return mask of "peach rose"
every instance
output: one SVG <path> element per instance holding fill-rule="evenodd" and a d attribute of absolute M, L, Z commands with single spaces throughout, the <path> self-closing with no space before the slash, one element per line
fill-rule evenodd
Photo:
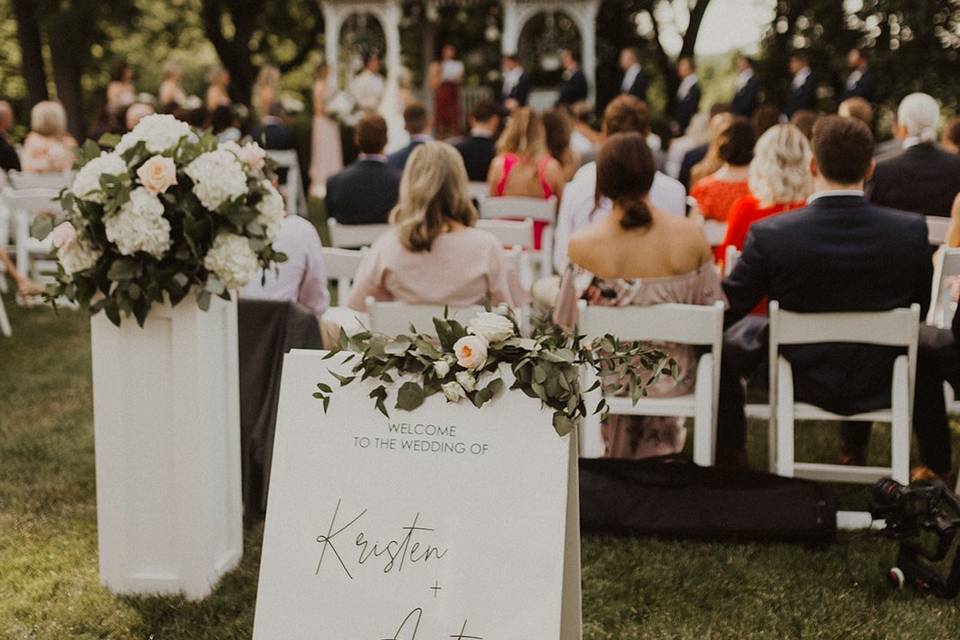
<path fill-rule="evenodd" d="M 77 238 L 76 228 L 69 222 L 63 222 L 53 229 L 51 239 L 54 247 L 63 252 L 68 252 L 75 245 Z"/>
<path fill-rule="evenodd" d="M 266 151 L 260 147 L 257 143 L 253 142 L 242 146 L 238 155 L 239 160 L 255 170 L 261 170 L 265 165 Z"/>
<path fill-rule="evenodd" d="M 164 156 L 156 155 L 147 160 L 137 171 L 137 175 L 145 189 L 153 195 L 157 195 L 166 191 L 169 187 L 177 184 L 176 165 L 172 159 Z"/>
<path fill-rule="evenodd" d="M 481 368 L 485 363 L 487 358 L 488 346 L 487 340 L 479 336 L 468 335 L 459 339 L 454 345 L 454 351 L 459 365 L 464 368 L 470 370 L 475 370 Z"/>

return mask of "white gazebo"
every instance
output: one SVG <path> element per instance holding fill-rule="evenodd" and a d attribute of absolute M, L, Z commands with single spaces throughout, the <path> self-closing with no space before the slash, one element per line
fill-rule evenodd
<path fill-rule="evenodd" d="M 501 0 L 503 8 L 503 28 L 500 46 L 504 54 L 515 53 L 518 49 L 521 32 L 528 21 L 539 13 L 560 12 L 567 14 L 576 23 L 582 39 L 582 66 L 590 87 L 590 98 L 594 98 L 596 67 L 596 19 L 601 0 Z M 402 14 L 400 0 L 320 0 L 325 20 L 326 42 L 325 54 L 327 62 L 335 66 L 339 59 L 339 46 L 341 29 L 351 15 L 370 14 L 379 21 L 385 35 L 386 47 L 384 58 L 387 68 L 388 87 L 395 87 L 400 66 L 400 38 L 399 25 Z M 434 4 L 434 0 L 427 0 L 428 6 Z"/>

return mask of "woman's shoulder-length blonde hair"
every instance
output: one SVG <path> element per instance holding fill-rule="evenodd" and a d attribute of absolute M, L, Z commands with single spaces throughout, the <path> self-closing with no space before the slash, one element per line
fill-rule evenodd
<path fill-rule="evenodd" d="M 523 107 L 513 112 L 508 119 L 506 126 L 497 143 L 497 153 L 514 153 L 525 158 L 534 158 L 546 152 L 546 133 L 542 118 L 538 113 L 528 107 Z"/>
<path fill-rule="evenodd" d="M 761 204 L 768 206 L 776 204 L 789 204 L 805 200 L 812 191 L 812 178 L 809 172 L 809 166 L 812 153 L 811 147 L 806 137 L 797 126 L 789 124 L 780 124 L 770 128 L 760 137 L 755 146 L 754 157 L 749 166 L 749 189 Z"/>
<path fill-rule="evenodd" d="M 31 130 L 40 135 L 53 138 L 63 138 L 67 136 L 67 116 L 63 107 L 58 101 L 41 101 L 34 106 L 31 112 Z"/>
<path fill-rule="evenodd" d="M 451 222 L 473 227 L 479 215 L 470 198 L 468 177 L 460 154 L 451 145 L 441 142 L 428 142 L 417 147 L 408 159 L 400 184 L 398 205 L 391 211 L 390 220 L 394 225 L 400 241 L 405 248 L 413 252 L 429 251 L 435 239 L 449 228 Z"/>

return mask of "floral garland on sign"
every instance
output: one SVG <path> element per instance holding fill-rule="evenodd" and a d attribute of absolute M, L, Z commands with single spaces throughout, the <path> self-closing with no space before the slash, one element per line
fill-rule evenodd
<path fill-rule="evenodd" d="M 508 365 L 515 379 L 510 389 L 519 390 L 553 410 L 553 425 L 559 435 L 567 435 L 588 412 L 583 395 L 602 386 L 604 394 L 628 393 L 634 403 L 646 394 L 646 388 L 662 375 L 676 376 L 676 362 L 664 353 L 643 343 L 623 342 L 608 335 L 588 343 L 551 325 L 539 327 L 531 337 L 523 337 L 514 315 L 488 312 L 479 313 L 465 325 L 447 317 L 433 319 L 436 336 L 418 333 L 393 337 L 366 331 L 349 336 L 342 330 L 338 347 L 326 355 L 325 360 L 347 351 L 344 363 L 356 360 L 350 376 L 331 372 L 342 387 L 359 379 L 380 381 L 369 394 L 379 412 L 389 417 L 386 405 L 387 388 L 398 384 L 395 409 L 414 411 L 430 396 L 442 393 L 448 402 L 470 401 L 478 409 L 504 391 L 505 383 L 500 374 L 501 365 Z M 322 401 L 326 413 L 334 390 L 329 385 L 320 382 L 313 396 Z M 581 376 L 584 367 L 592 367 L 598 376 L 597 382 L 586 391 L 582 391 Z M 607 404 L 601 399 L 594 411 L 606 415 Z"/>
<path fill-rule="evenodd" d="M 271 248 L 286 214 L 283 199 L 266 175 L 266 152 L 256 144 L 219 143 L 211 133 L 202 134 L 170 115 L 153 115 L 143 118 L 132 131 L 120 138 L 105 135 L 100 144 L 114 149 L 106 152 L 89 140 L 80 151 L 76 179 L 58 196 L 62 211 L 54 218 L 41 216 L 33 227 L 34 236 L 42 238 L 51 233 L 59 264 L 56 282 L 46 290 L 49 300 L 65 297 L 96 313 L 102 310 L 115 325 L 121 324 L 121 311 L 143 325 L 153 303 L 177 304 L 194 289 L 199 308 L 208 309 L 213 295 L 229 300 L 231 291 L 241 289 L 262 270 L 287 258 Z"/>

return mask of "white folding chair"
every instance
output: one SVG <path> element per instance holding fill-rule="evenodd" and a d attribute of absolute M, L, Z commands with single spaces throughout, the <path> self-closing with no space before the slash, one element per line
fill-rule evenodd
<path fill-rule="evenodd" d="M 15 229 L 16 261 L 18 270 L 29 277 L 40 279 L 39 267 L 50 268 L 54 263 L 50 261 L 35 266 L 31 261 L 34 255 L 48 256 L 53 249 L 51 239 L 37 240 L 31 236 L 30 228 L 35 217 L 47 213 L 55 213 L 59 208 L 59 203 L 55 200 L 59 193 L 59 189 L 43 188 L 24 188 L 20 189 L 8 188 L 3 191 L 2 196 L 7 206 L 14 214 Z"/>
<path fill-rule="evenodd" d="M 951 280 L 960 275 L 960 248 L 950 248 L 944 245 L 939 248 L 934 256 L 934 269 L 929 310 L 926 319 L 926 324 L 940 328 L 950 328 L 953 316 L 957 309 L 957 303 L 953 300 L 950 290 Z"/>
<path fill-rule="evenodd" d="M 926 216 L 926 220 L 928 231 L 928 236 L 929 244 L 936 246 L 942 245 L 946 243 L 948 233 L 952 218 L 939 216 Z"/>
<path fill-rule="evenodd" d="M 331 246 L 339 248 L 357 248 L 371 245 L 383 234 L 387 232 L 393 227 L 389 224 L 358 224 L 352 225 L 340 224 L 333 218 L 327 218 L 327 224 L 331 240 Z"/>
<path fill-rule="evenodd" d="M 288 215 L 307 215 L 307 203 L 302 184 L 300 165 L 296 151 L 292 150 L 267 150 L 267 156 L 276 163 L 278 169 L 286 169 L 286 179 L 282 186 L 286 193 L 286 204 Z"/>
<path fill-rule="evenodd" d="M 490 186 L 485 182 L 469 182 L 469 192 L 471 199 L 479 203 L 480 202 L 489 196 Z"/>
<path fill-rule="evenodd" d="M 512 218 L 546 222 L 541 241 L 541 248 L 539 252 L 534 252 L 532 257 L 539 262 L 541 277 L 548 277 L 553 274 L 553 238 L 555 227 L 557 202 L 555 196 L 548 199 L 525 197 L 504 196 L 483 198 L 480 202 L 480 218 L 487 219 Z"/>
<path fill-rule="evenodd" d="M 724 277 L 729 276 L 733 270 L 742 252 L 732 245 L 728 245 L 725 251 L 723 273 Z"/>
<path fill-rule="evenodd" d="M 493 234 L 503 246 L 509 248 L 511 261 L 524 287 L 529 290 L 533 283 L 533 275 L 530 257 L 530 253 L 533 248 L 533 221 L 529 219 L 519 221 L 494 219 L 490 220 L 481 219 L 477 223 L 477 228 L 487 231 Z"/>
<path fill-rule="evenodd" d="M 6 337 L 12 337 L 12 328 L 4 304 L 2 296 L 0 296 L 0 334 Z M 6 270 L 4 265 L 0 263 L 0 294 L 7 293 Z"/>
<path fill-rule="evenodd" d="M 778 301 L 771 301 L 769 307 L 770 401 L 771 415 L 770 441 L 771 467 L 778 475 L 790 477 L 796 476 L 825 481 L 871 483 L 888 476 L 904 484 L 909 482 L 909 460 L 913 388 L 916 366 L 919 319 L 919 305 L 914 304 L 910 308 L 879 312 L 798 313 L 780 310 Z M 849 416 L 835 414 L 806 403 L 796 403 L 794 396 L 793 373 L 790 363 L 780 353 L 780 346 L 817 343 L 854 343 L 903 347 L 908 351 L 894 361 L 890 408 Z M 887 467 L 860 467 L 830 464 L 795 462 L 794 420 L 848 420 L 891 423 L 891 465 Z"/>
<path fill-rule="evenodd" d="M 691 394 L 677 397 L 641 397 L 635 406 L 629 397 L 602 395 L 600 388 L 591 393 L 587 399 L 588 413 L 592 411 L 601 396 L 605 400 L 612 415 L 680 416 L 694 417 L 694 462 L 704 466 L 714 465 L 715 441 L 723 328 L 724 303 L 718 301 L 711 306 L 678 304 L 664 304 L 649 306 L 609 307 L 580 305 L 578 332 L 590 340 L 610 334 L 621 340 L 677 343 L 709 347 L 710 351 L 700 356 L 696 371 L 695 388 Z M 584 421 L 580 436 L 581 457 L 600 457 L 604 451 L 599 414 L 591 414 Z M 588 389 L 593 383 L 591 372 L 584 383 Z"/>
<path fill-rule="evenodd" d="M 341 306 L 350 296 L 353 280 L 363 258 L 366 249 L 348 249 L 324 247 L 322 253 L 324 266 L 328 280 L 333 280 L 337 282 L 338 301 Z"/>
<path fill-rule="evenodd" d="M 377 301 L 372 297 L 368 297 L 365 302 L 369 316 L 369 329 L 376 333 L 392 336 L 409 333 L 412 324 L 417 332 L 431 335 L 435 333 L 433 318 L 443 318 L 446 310 L 447 317 L 455 319 L 464 324 L 485 309 L 479 305 L 460 307 L 447 307 L 443 305 L 421 304 L 410 304 L 399 302 L 389 302 Z"/>

